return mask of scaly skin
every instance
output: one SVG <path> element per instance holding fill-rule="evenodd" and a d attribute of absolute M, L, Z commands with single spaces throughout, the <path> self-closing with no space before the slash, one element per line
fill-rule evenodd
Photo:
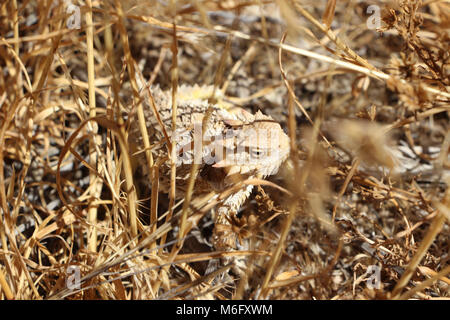
<path fill-rule="evenodd" d="M 250 178 L 263 178 L 276 172 L 289 153 L 289 139 L 280 126 L 271 117 L 263 115 L 260 111 L 253 115 L 241 108 L 225 108 L 207 101 L 212 92 L 212 86 L 180 86 L 177 92 L 177 122 L 176 135 L 172 138 L 172 111 L 171 92 L 162 90 L 156 87 L 151 89 L 155 104 L 168 137 L 176 142 L 177 161 L 176 182 L 177 198 L 183 197 L 186 190 L 191 166 L 194 162 L 194 154 L 203 155 L 193 193 L 197 195 L 213 190 L 220 192 L 240 181 Z M 216 249 L 223 250 L 235 248 L 236 237 L 229 224 L 252 191 L 252 185 L 247 185 L 226 198 L 216 210 L 215 226 L 213 236 L 213 243 Z M 151 108 L 144 88 L 144 110 L 150 143 L 155 146 L 152 151 L 156 159 L 168 158 L 165 135 Z M 160 168 L 160 190 L 167 193 L 170 188 L 170 161 L 165 161 Z M 129 139 L 129 145 L 143 147 L 142 139 L 136 119 L 132 123 Z M 208 109 L 211 113 L 202 141 L 202 121 Z M 144 178 L 148 175 L 144 154 L 140 153 L 138 163 L 144 170 Z"/>

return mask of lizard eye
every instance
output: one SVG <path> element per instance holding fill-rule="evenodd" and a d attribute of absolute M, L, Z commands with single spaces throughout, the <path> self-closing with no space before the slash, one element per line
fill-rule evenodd
<path fill-rule="evenodd" d="M 253 149 L 252 148 L 251 153 L 252 158 L 257 158 L 257 159 L 263 156 L 264 154 L 265 153 L 261 150 L 257 149 Z"/>

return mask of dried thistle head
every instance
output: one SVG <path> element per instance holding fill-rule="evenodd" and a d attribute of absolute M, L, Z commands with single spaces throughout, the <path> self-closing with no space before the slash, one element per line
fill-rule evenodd
<path fill-rule="evenodd" d="M 380 165 L 391 169 L 394 168 L 396 161 L 389 149 L 389 136 L 386 130 L 385 126 L 369 121 L 361 120 L 345 120 L 336 122 L 331 125 L 331 134 L 336 141 L 341 147 L 354 156 L 358 157 L 364 163 L 369 166 Z"/>

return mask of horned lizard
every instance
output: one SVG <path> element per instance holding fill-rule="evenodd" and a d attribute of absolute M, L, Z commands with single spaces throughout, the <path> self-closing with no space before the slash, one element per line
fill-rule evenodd
<path fill-rule="evenodd" d="M 165 142 L 167 137 L 176 142 L 176 195 L 179 199 L 184 196 L 192 164 L 200 158 L 194 155 L 202 154 L 198 177 L 195 183 L 194 194 L 206 193 L 212 190 L 220 192 L 239 181 L 254 177 L 263 178 L 276 172 L 289 153 L 289 139 L 278 123 L 268 116 L 259 111 L 254 115 L 241 108 L 233 108 L 228 105 L 207 102 L 213 91 L 213 86 L 181 86 L 177 89 L 177 129 L 172 133 L 172 91 L 164 91 L 157 87 L 150 88 L 160 117 L 159 121 L 154 115 L 145 92 L 147 90 L 142 90 L 145 102 L 144 109 L 146 124 L 151 143 L 156 147 L 151 149 L 156 159 L 168 158 L 168 149 Z M 223 201 L 215 211 L 215 225 L 213 233 L 213 244 L 216 249 L 230 249 L 236 247 L 236 235 L 227 227 L 252 191 L 253 185 L 246 185 Z M 165 161 L 160 168 L 160 191 L 169 192 L 170 184 L 170 161 Z M 129 144 L 143 147 L 142 138 L 136 121 L 132 121 Z M 202 122 L 207 110 L 211 113 L 202 137 Z M 144 177 L 148 174 L 145 163 L 145 156 L 141 153 L 139 165 L 144 169 Z M 164 125 L 164 131 L 160 124 Z"/>

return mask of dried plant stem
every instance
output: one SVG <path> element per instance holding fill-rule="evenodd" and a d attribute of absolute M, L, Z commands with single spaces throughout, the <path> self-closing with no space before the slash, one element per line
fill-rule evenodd
<path fill-rule="evenodd" d="M 232 42 L 232 37 L 228 35 L 225 45 L 225 47 L 221 55 L 218 68 L 215 74 L 214 81 L 214 86 L 213 91 L 211 95 L 211 97 L 209 97 L 209 101 L 216 102 L 216 91 L 220 86 L 220 84 L 223 80 L 224 68 L 225 68 L 228 55 Z"/>
<path fill-rule="evenodd" d="M 0 228 L 2 243 L 2 247 L 6 249 L 3 250 L 8 250 L 8 249 L 4 227 L 4 224 L 7 223 L 7 219 L 10 215 L 10 212 L 7 199 L 5 187 L 4 170 L 4 144 L 0 142 L 0 198 L 2 213 L 5 218 L 1 222 L 2 229 Z M 0 141 L 5 141 L 5 135 L 9 125 L 12 120 L 13 120 L 14 114 L 19 106 L 19 101 L 17 98 L 11 106 L 10 104 L 10 112 L 6 116 L 4 120 L 0 129 Z"/>
<path fill-rule="evenodd" d="M 360 163 L 360 159 L 356 157 L 353 161 L 352 167 L 347 175 L 345 180 L 337 197 L 337 200 L 333 208 L 332 217 L 332 221 L 335 221 L 337 210 L 341 202 L 343 196 L 348 186 L 348 185 L 353 177 Z"/>
<path fill-rule="evenodd" d="M 19 39 L 19 24 L 18 13 L 17 0 L 13 0 L 12 2 L 14 30 L 14 39 L 17 40 Z M 23 85 L 22 77 L 22 73 L 18 71 L 17 77 L 18 81 L 17 82 L 17 87 L 18 87 L 17 91 L 21 97 L 22 94 L 22 90 L 21 89 Z M 20 43 L 17 41 L 14 45 L 14 51 L 16 56 L 19 57 L 20 52 L 19 51 L 19 47 Z M 16 64 L 21 64 L 20 58 L 18 58 Z M 16 69 L 19 70 L 19 68 Z M 26 71 L 25 74 L 27 74 Z"/>
<path fill-rule="evenodd" d="M 296 213 L 297 201 L 292 201 L 292 202 L 289 208 L 289 213 L 286 218 L 282 230 L 282 232 L 278 241 L 277 245 L 272 253 L 269 265 L 268 264 L 267 270 L 261 288 L 261 297 L 262 299 L 266 298 L 270 290 L 268 286 L 269 282 L 271 278 L 275 268 L 279 261 L 283 250 L 286 239 L 291 227 L 293 219 Z"/>
<path fill-rule="evenodd" d="M 194 164 L 192 165 L 190 173 L 190 177 L 188 183 L 188 187 L 186 193 L 185 198 L 182 209 L 182 214 L 180 224 L 180 230 L 178 236 L 178 241 L 172 252 L 173 256 L 181 249 L 182 239 L 186 236 L 187 230 L 187 226 L 186 226 L 190 203 L 191 203 L 195 183 L 197 176 L 202 153 L 201 150 L 194 150 L 195 158 Z M 204 135 L 206 131 L 203 129 L 208 127 L 208 123 L 212 113 L 212 109 L 209 109 L 206 114 L 202 122 L 202 140 L 204 139 Z"/>
<path fill-rule="evenodd" d="M 312 23 L 324 33 L 329 39 L 335 43 L 337 47 L 345 53 L 348 57 L 356 62 L 361 65 L 371 70 L 377 71 L 377 69 L 369 63 L 369 62 L 362 58 L 346 45 L 340 38 L 336 36 L 332 30 L 313 17 L 312 15 L 301 6 L 298 0 L 291 1 L 294 5 L 295 9 L 299 12 Z"/>
<path fill-rule="evenodd" d="M 268 286 L 270 280 L 274 271 L 275 267 L 279 262 L 284 245 L 292 224 L 293 219 L 296 214 L 298 200 L 294 197 L 290 197 L 289 211 L 289 215 L 287 216 L 283 226 L 281 235 L 276 246 L 273 251 L 267 267 L 267 273 L 266 273 L 261 286 L 261 297 L 266 298 L 270 290 Z M 298 156 L 296 140 L 296 124 L 294 106 L 295 94 L 293 97 L 290 93 L 288 103 L 289 119 L 288 119 L 290 143 L 291 147 L 290 152 L 290 156 L 293 161 L 294 171 L 294 175 L 296 175 L 300 172 L 298 166 Z M 278 53 L 278 63 L 281 72 L 284 73 L 282 66 L 282 49 L 280 46 Z M 300 182 L 299 190 L 303 189 L 302 179 Z M 281 40 L 282 43 L 287 35 L 285 33 Z M 291 181 L 291 185 L 293 188 L 293 184 Z M 288 85 L 287 81 L 285 85 Z M 306 176 L 306 172 L 303 176 Z"/>
<path fill-rule="evenodd" d="M 154 82 L 160 70 L 167 52 L 167 47 L 162 47 L 161 51 L 159 55 L 158 60 L 156 63 L 150 78 L 148 81 L 148 85 L 151 86 Z"/>
<path fill-rule="evenodd" d="M 119 18 L 118 25 L 124 51 L 124 53 L 131 85 L 133 90 L 134 100 L 137 104 L 137 112 L 139 124 L 139 127 L 143 136 L 144 145 L 148 145 L 146 153 L 147 158 L 150 166 L 149 147 L 148 134 L 147 134 L 144 114 L 141 103 L 139 103 L 139 90 L 136 81 L 134 64 L 129 45 L 127 33 L 124 24 L 124 13 L 120 1 L 115 1 Z M 128 197 L 129 214 L 129 218 L 131 229 L 131 236 L 136 237 L 138 233 L 138 218 L 136 205 L 138 197 L 136 189 L 134 186 L 131 161 L 130 161 L 127 150 L 128 150 L 128 146 L 124 143 L 121 147 L 125 154 L 127 153 L 123 159 L 127 160 L 123 162 L 124 167 Z M 122 125 L 121 130 L 124 137 L 127 137 L 124 127 Z"/>
<path fill-rule="evenodd" d="M 343 61 L 330 57 L 307 50 L 288 45 L 283 43 L 279 43 L 271 40 L 266 40 L 265 38 L 252 35 L 248 35 L 242 32 L 228 29 L 228 28 L 221 26 L 214 26 L 214 30 L 206 30 L 201 28 L 178 26 L 177 29 L 188 32 L 197 32 L 203 34 L 208 34 L 220 32 L 232 35 L 239 38 L 251 41 L 255 41 L 275 47 L 280 48 L 280 47 L 289 52 L 305 56 L 314 59 L 336 65 L 346 69 L 361 73 L 376 79 L 385 81 L 391 79 L 391 76 L 383 72 L 376 70 L 373 66 L 369 67 L 361 66 L 354 63 Z M 149 17 L 128 15 L 127 17 L 148 23 L 156 25 L 162 28 L 170 29 L 174 26 L 170 23 L 163 22 L 153 17 Z M 436 89 L 426 85 L 422 85 L 423 90 L 433 94 L 447 98 L 450 98 L 450 93 Z M 404 85 L 410 85 L 405 79 L 394 79 Z"/>
<path fill-rule="evenodd" d="M 336 65 L 346 69 L 361 73 L 379 80 L 387 80 L 391 79 L 391 76 L 383 72 L 354 64 L 349 62 L 343 61 L 307 50 L 282 43 L 278 43 L 274 41 L 268 41 L 262 37 L 251 36 L 239 31 L 230 30 L 221 26 L 215 26 L 214 30 L 227 33 L 228 34 L 232 34 L 237 37 L 251 41 L 257 41 L 261 43 L 266 43 L 272 46 L 280 48 L 280 47 L 289 52 L 305 56 L 314 59 Z M 422 85 L 422 88 L 426 91 L 443 97 L 450 98 L 450 93 L 433 88 L 426 85 Z M 408 85 L 410 83 L 403 79 L 395 79 L 404 85 Z"/>
<path fill-rule="evenodd" d="M 269 34 L 267 29 L 266 16 L 265 16 L 263 7 L 262 0 L 258 0 L 258 4 L 260 12 L 261 22 L 261 30 L 263 37 L 267 40 L 265 41 L 269 41 Z M 266 43 L 265 47 L 267 55 L 267 60 L 269 63 L 270 70 L 273 77 L 276 77 L 275 69 L 276 70 L 275 64 L 274 57 L 272 57 L 272 52 L 269 47 Z"/>
<path fill-rule="evenodd" d="M 426 235 L 422 241 L 415 255 L 408 265 L 406 270 L 392 292 L 393 299 L 397 299 L 400 295 L 402 290 L 408 283 L 420 262 L 425 255 L 431 245 L 441 230 L 446 220 L 446 215 L 438 209 L 438 213 L 433 220 Z M 447 188 L 442 205 L 446 207 L 446 208 L 450 207 L 450 188 Z"/>
<path fill-rule="evenodd" d="M 399 128 L 405 125 L 419 121 L 427 118 L 431 116 L 442 112 L 446 112 L 450 111 L 450 106 L 444 106 L 442 107 L 436 107 L 416 114 L 405 119 L 400 119 L 390 125 L 386 126 L 385 132 L 387 132 L 393 129 Z"/>
<path fill-rule="evenodd" d="M 19 286 L 18 285 L 19 291 L 22 286 L 20 283 L 22 283 L 24 277 L 26 278 L 34 295 L 35 300 L 36 299 L 41 299 L 41 297 L 33 281 L 29 271 L 26 265 L 24 257 L 20 254 L 20 251 L 15 240 L 16 239 L 12 237 L 11 232 L 7 232 L 8 237 L 10 242 L 10 246 L 12 247 L 12 250 L 17 257 L 18 259 L 17 258 L 18 263 L 22 269 L 23 273 L 21 273 L 19 281 Z"/>
<path fill-rule="evenodd" d="M 88 94 L 89 102 L 89 117 L 94 118 L 96 115 L 95 81 L 95 68 L 94 59 L 93 36 L 92 1 L 88 0 L 86 2 L 88 9 L 86 13 L 86 19 L 87 27 L 86 31 L 87 53 Z M 89 231 L 88 246 L 89 251 L 96 252 L 97 242 L 97 231 L 95 226 L 97 222 L 97 212 L 98 206 L 93 204 L 92 200 L 88 210 L 88 222 L 92 225 Z M 92 138 L 89 142 L 89 162 L 91 167 L 94 168 L 97 166 L 97 157 L 96 146 L 101 143 L 100 136 L 97 135 L 97 125 L 92 125 Z M 90 181 L 90 195 L 92 199 L 96 199 L 99 197 L 102 185 L 101 180 L 97 178 L 96 174 L 91 171 L 89 175 Z"/>
<path fill-rule="evenodd" d="M 236 73 L 244 62 L 248 60 L 251 55 L 255 54 L 255 49 L 256 47 L 254 43 L 249 46 L 249 47 L 246 52 L 233 66 L 230 70 L 227 77 L 222 86 L 220 90 L 221 94 L 221 95 L 225 95 L 226 92 L 231 81 Z"/>
<path fill-rule="evenodd" d="M 5 278 L 3 271 L 0 268 L 0 286 L 3 290 L 7 299 L 10 300 L 14 299 L 14 296 Z"/>
<path fill-rule="evenodd" d="M 177 35 L 176 25 L 174 21 L 173 28 L 172 58 L 171 82 L 172 88 L 172 136 L 169 153 L 170 165 L 171 165 L 170 178 L 169 210 L 169 214 L 166 221 L 168 221 L 172 218 L 173 212 L 173 207 L 176 195 L 176 168 L 177 156 L 176 147 L 177 143 L 176 139 L 177 121 L 177 102 L 178 80 L 178 58 Z"/>
<path fill-rule="evenodd" d="M 16 60 L 19 67 L 22 71 L 25 77 L 26 81 L 26 88 L 30 93 L 32 92 L 32 88 L 31 81 L 30 79 L 26 68 L 21 60 L 20 56 L 17 53 L 7 42 L 2 39 L 0 39 L 0 43 L 4 44 L 10 51 L 13 56 Z M 20 78 L 21 83 L 23 82 Z"/>
<path fill-rule="evenodd" d="M 145 116 L 141 107 L 138 111 L 141 112 L 142 122 L 139 122 L 140 130 L 143 136 L 144 141 L 148 141 L 149 146 L 145 147 L 147 143 L 144 143 L 144 147 L 146 148 L 146 153 L 148 164 L 150 167 L 151 189 L 151 204 L 150 221 L 152 226 L 150 229 L 151 234 L 156 231 L 157 223 L 156 223 L 158 218 L 157 214 L 158 204 L 159 180 L 159 167 L 163 162 L 162 158 L 161 160 L 154 163 L 153 155 L 150 149 L 150 142 L 148 138 L 147 128 L 145 122 Z M 150 106 L 152 110 L 155 117 L 161 126 L 164 135 L 169 142 L 167 133 L 164 125 L 161 120 L 153 97 L 150 88 L 150 84 L 145 85 L 145 89 L 148 95 Z M 156 246 L 156 243 L 152 243 L 151 246 Z M 142 76 L 142 81 L 144 81 Z"/>
<path fill-rule="evenodd" d="M 312 126 L 316 126 L 315 123 L 314 123 L 306 110 L 300 102 L 296 97 L 293 89 L 292 88 L 291 84 L 289 84 L 286 73 L 283 68 L 281 59 L 282 57 L 282 52 L 285 39 L 287 34 L 285 33 L 284 33 L 280 42 L 279 51 L 279 66 L 282 77 L 285 85 L 289 93 L 289 95 L 293 100 L 297 106 L 305 116 L 309 122 Z M 320 134 L 322 138 L 327 144 L 331 149 L 332 147 L 330 143 L 326 137 L 320 132 L 319 134 Z"/>
<path fill-rule="evenodd" d="M 406 292 L 397 299 L 400 300 L 406 300 L 408 299 L 415 294 L 430 286 L 436 281 L 440 280 L 440 278 L 444 277 L 448 274 L 450 273 L 450 266 L 448 266 L 441 270 L 440 272 L 436 273 L 430 278 L 422 282 L 417 286 Z"/>
<path fill-rule="evenodd" d="M 177 113 L 177 101 L 178 79 L 178 63 L 177 56 L 178 52 L 177 45 L 176 25 L 177 24 L 173 23 L 172 36 L 172 44 L 171 48 L 172 54 L 172 68 L 171 72 L 172 98 L 172 120 L 171 124 L 172 128 L 172 136 L 168 145 L 168 154 L 171 168 L 170 173 L 169 207 L 169 213 L 166 217 L 166 222 L 168 222 L 172 219 L 173 215 L 174 205 L 176 194 L 176 163 L 177 159 L 176 148 L 176 143 Z M 166 241 L 166 235 L 163 235 L 160 242 L 161 250 L 160 248 L 160 253 L 162 253 L 163 246 Z"/>
<path fill-rule="evenodd" d="M 168 149 L 169 160 L 171 168 L 170 173 L 169 207 L 169 212 L 166 218 L 166 222 L 168 222 L 172 219 L 176 194 L 176 163 L 177 159 L 176 148 L 177 143 L 176 139 L 177 117 L 177 101 L 178 79 L 178 61 L 177 56 L 178 52 L 177 41 L 177 28 L 174 17 L 171 51 L 172 51 L 172 67 L 171 71 L 172 99 L 172 135 Z M 168 268 L 166 267 L 161 270 L 161 275 L 156 283 L 153 287 L 154 291 L 158 291 L 163 277 L 162 273 L 166 273 Z M 170 256 L 169 261 L 173 261 L 173 258 L 179 250 L 177 245 L 174 245 Z M 166 239 L 167 235 L 165 233 L 160 240 L 160 253 L 161 255 Z M 180 229 L 179 234 L 180 236 L 181 231 Z"/>

